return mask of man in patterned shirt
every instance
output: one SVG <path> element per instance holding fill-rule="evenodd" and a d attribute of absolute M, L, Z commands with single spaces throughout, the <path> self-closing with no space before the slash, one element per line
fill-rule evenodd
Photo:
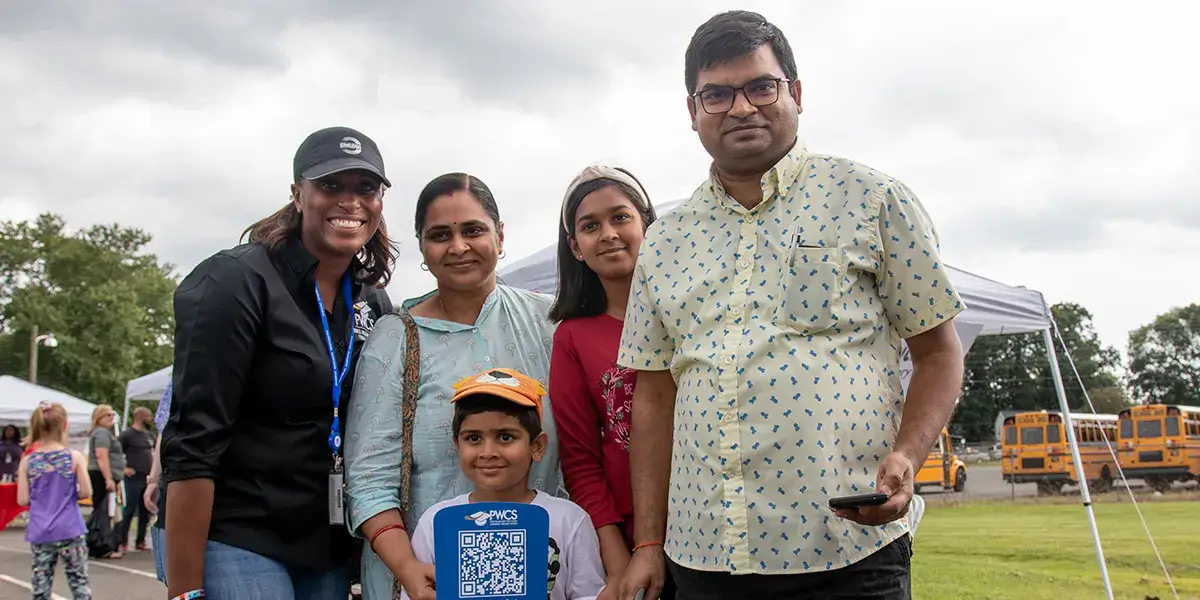
<path fill-rule="evenodd" d="M 911 539 L 905 514 L 913 494 L 913 477 L 951 414 L 963 378 L 961 347 L 951 319 L 964 309 L 940 259 L 934 227 L 912 191 L 898 180 L 848 159 L 808 152 L 796 134 L 802 91 L 792 50 L 780 30 L 755 13 L 735 11 L 717 15 L 698 28 L 685 54 L 685 76 L 692 127 L 713 159 L 709 176 L 686 203 L 650 226 L 640 251 L 625 322 L 619 364 L 640 371 L 633 404 L 632 469 L 636 523 L 634 555 L 620 585 L 622 599 L 632 600 L 641 588 L 647 600 L 656 599 L 668 564 L 681 600 L 781 598 L 910 598 Z M 884 505 L 834 513 L 829 507 L 830 498 L 874 492 L 891 496 Z M 902 340 L 909 345 L 914 370 L 905 400 L 899 375 Z"/>

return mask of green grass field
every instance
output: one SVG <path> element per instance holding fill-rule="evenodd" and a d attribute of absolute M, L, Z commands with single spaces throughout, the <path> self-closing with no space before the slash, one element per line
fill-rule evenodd
<path fill-rule="evenodd" d="M 913 576 L 913 597 L 922 600 L 1008 600 L 1093 600 L 1105 598 L 1086 514 L 1076 498 L 1072 503 L 1052 502 L 1035 503 L 983 502 L 954 505 L 929 504 L 914 541 Z M 1121 503 L 1102 502 L 1094 508 L 1115 598 L 1138 600 L 1157 597 L 1162 600 L 1174 599 L 1133 506 L 1128 501 Z M 1146 501 L 1138 503 L 1181 598 L 1200 598 L 1200 502 L 1194 500 Z"/>

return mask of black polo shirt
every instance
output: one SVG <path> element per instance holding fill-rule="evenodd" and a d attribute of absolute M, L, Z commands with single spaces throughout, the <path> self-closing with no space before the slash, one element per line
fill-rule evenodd
<path fill-rule="evenodd" d="M 173 399 L 161 449 L 164 483 L 206 477 L 214 480 L 215 490 L 209 539 L 241 548 L 290 565 L 321 571 L 342 566 L 350 556 L 351 540 L 345 526 L 328 525 L 328 474 L 333 462 L 328 442 L 332 418 L 332 370 L 314 290 L 313 273 L 318 262 L 296 238 L 273 251 L 259 244 L 247 244 L 217 253 L 197 266 L 176 289 L 174 303 L 176 323 Z M 340 369 L 350 334 L 355 336 L 354 354 L 358 354 L 376 318 L 393 310 L 385 291 L 355 283 L 352 289 L 357 315 L 352 324 L 340 287 L 332 313 L 326 311 Z M 339 410 L 344 428 L 354 371 L 345 377 Z"/>

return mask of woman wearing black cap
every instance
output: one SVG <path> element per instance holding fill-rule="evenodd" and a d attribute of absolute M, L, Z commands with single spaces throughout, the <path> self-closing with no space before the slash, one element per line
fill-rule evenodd
<path fill-rule="evenodd" d="M 162 440 L 162 472 L 166 487 L 167 582 L 171 598 L 231 600 L 346 600 L 353 543 L 344 524 L 341 503 L 341 415 L 346 413 L 356 357 L 377 317 L 393 310 L 383 287 L 394 268 L 395 250 L 386 233 L 382 213 L 383 192 L 390 186 L 377 145 L 361 132 L 341 127 L 315 131 L 300 146 L 294 158 L 294 178 L 289 205 L 247 228 L 248 243 L 216 253 L 198 265 L 175 290 L 176 333 L 172 407 Z"/>

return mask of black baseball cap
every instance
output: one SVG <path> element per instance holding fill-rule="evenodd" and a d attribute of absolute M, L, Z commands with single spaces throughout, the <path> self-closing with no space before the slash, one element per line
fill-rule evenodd
<path fill-rule="evenodd" d="M 391 182 L 386 178 L 383 158 L 375 142 L 357 130 L 345 127 L 330 127 L 313 132 L 301 143 L 294 157 L 293 173 L 295 182 L 301 179 L 315 180 L 331 174 L 354 169 L 362 169 L 378 175 L 386 186 L 391 187 Z"/>

